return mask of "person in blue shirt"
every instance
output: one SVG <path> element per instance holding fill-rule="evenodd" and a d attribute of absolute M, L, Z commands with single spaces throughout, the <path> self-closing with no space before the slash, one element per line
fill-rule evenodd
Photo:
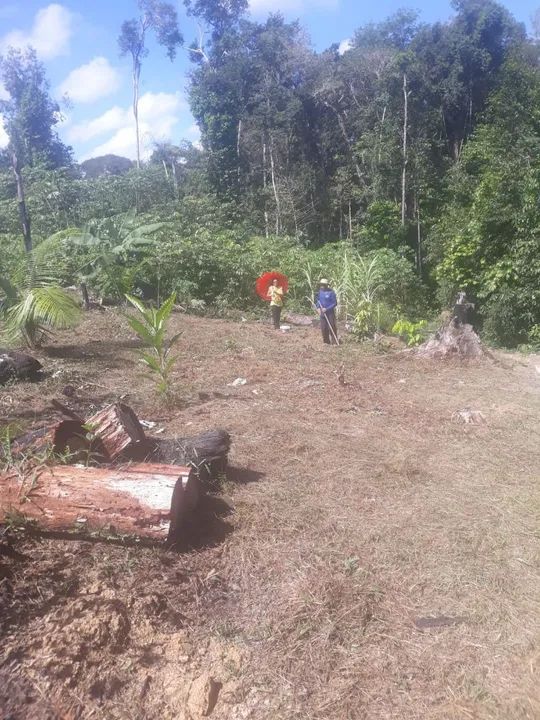
<path fill-rule="evenodd" d="M 328 279 L 322 278 L 320 281 L 320 288 L 316 296 L 316 305 L 320 318 L 320 325 L 324 344 L 339 344 L 337 337 L 337 325 L 336 318 L 337 298 L 335 292 L 330 288 Z"/>

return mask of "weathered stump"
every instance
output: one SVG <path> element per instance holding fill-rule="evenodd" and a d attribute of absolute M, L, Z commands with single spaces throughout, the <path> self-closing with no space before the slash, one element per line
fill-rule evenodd
<path fill-rule="evenodd" d="M 417 356 L 430 359 L 442 359 L 452 357 L 467 359 L 476 359 L 488 354 L 483 347 L 479 337 L 470 324 L 459 324 L 451 320 L 440 328 L 430 339 L 412 351 Z"/>
<path fill-rule="evenodd" d="M 72 466 L 36 467 L 22 478 L 16 472 L 0 474 L 0 522 L 6 523 L 29 524 L 37 531 L 45 533 L 95 535 L 106 538 L 128 536 L 170 543 L 179 542 L 186 521 L 199 502 L 198 481 L 190 468 L 155 464 L 134 464 L 124 466 L 103 468 Z"/>
<path fill-rule="evenodd" d="M 112 461 L 128 451 L 134 452 L 141 447 L 146 447 L 147 439 L 143 429 L 135 413 L 129 406 L 120 403 L 108 406 L 88 419 L 85 424 L 88 429 L 102 444 L 109 460 Z"/>

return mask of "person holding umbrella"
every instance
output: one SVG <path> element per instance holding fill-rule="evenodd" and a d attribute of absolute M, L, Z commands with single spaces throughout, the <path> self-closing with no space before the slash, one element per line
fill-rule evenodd
<path fill-rule="evenodd" d="M 278 278 L 274 278 L 270 286 L 269 286 L 267 294 L 270 299 L 270 306 L 273 325 L 275 329 L 280 329 L 280 320 L 283 303 L 283 289 L 279 284 Z"/>
<path fill-rule="evenodd" d="M 316 307 L 320 317 L 320 325 L 324 344 L 338 344 L 336 315 L 337 299 L 335 291 L 330 287 L 329 282 L 326 278 L 321 278 L 320 283 L 320 288 L 316 296 Z"/>
<path fill-rule="evenodd" d="M 280 329 L 280 323 L 281 313 L 283 306 L 283 298 L 288 289 L 288 280 L 286 276 L 278 272 L 264 272 L 256 281 L 256 292 L 262 299 L 270 303 L 272 321 L 275 329 Z"/>

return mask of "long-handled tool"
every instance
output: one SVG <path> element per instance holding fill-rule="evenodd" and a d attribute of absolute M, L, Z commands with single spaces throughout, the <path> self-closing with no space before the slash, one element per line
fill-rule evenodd
<path fill-rule="evenodd" d="M 320 315 L 323 315 L 327 323 L 334 340 L 335 340 L 336 345 L 340 345 L 339 340 L 336 334 L 330 321 L 325 313 L 319 310 L 315 304 L 312 299 L 306 296 L 306 298 L 310 303 L 315 311 Z"/>

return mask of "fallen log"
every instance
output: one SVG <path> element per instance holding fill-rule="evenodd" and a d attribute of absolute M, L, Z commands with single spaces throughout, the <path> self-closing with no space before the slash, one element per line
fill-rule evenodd
<path fill-rule="evenodd" d="M 305 315 L 294 313 L 286 313 L 283 319 L 291 325 L 309 327 L 319 324 L 319 318 L 317 317 Z"/>
<path fill-rule="evenodd" d="M 103 468 L 75 466 L 36 467 L 21 479 L 18 473 L 5 473 L 0 476 L 0 522 L 28 525 L 38 532 L 101 537 L 108 539 L 126 536 L 170 543 L 181 541 L 186 521 L 199 503 L 199 482 L 190 468 L 157 464 L 131 464 L 123 466 Z"/>
<path fill-rule="evenodd" d="M 152 439 L 152 447 L 148 456 L 152 461 L 156 461 L 190 466 L 194 469 L 203 485 L 208 485 L 227 469 L 228 455 L 231 445 L 231 438 L 228 432 L 222 429 L 215 429 L 190 437 L 179 437 L 172 439 Z"/>
<path fill-rule="evenodd" d="M 25 353 L 17 351 L 0 348 L 0 385 L 12 380 L 22 380 L 27 379 L 33 381 L 39 380 L 42 375 L 42 364 L 35 358 Z"/>
<path fill-rule="evenodd" d="M 88 462 L 91 458 L 101 462 L 105 456 L 105 449 L 99 438 L 92 437 L 83 423 L 74 419 L 58 421 L 54 425 L 35 429 L 17 438 L 11 443 L 11 456 L 18 457 L 40 456 L 44 459 L 51 454 L 60 455 L 71 462 Z"/>
<path fill-rule="evenodd" d="M 146 447 L 147 439 L 143 429 L 134 411 L 128 406 L 118 402 L 107 407 L 89 418 L 85 424 L 94 437 L 102 443 L 109 461 L 114 461 L 122 455 L 129 457 L 131 453 L 135 453 L 141 447 Z"/>

